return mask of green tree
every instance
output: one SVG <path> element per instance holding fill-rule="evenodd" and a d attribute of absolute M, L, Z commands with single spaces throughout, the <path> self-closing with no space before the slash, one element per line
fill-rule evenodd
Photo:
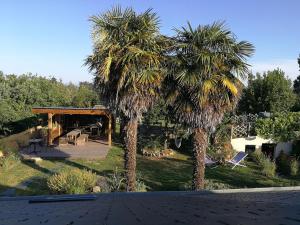
<path fill-rule="evenodd" d="M 247 66 L 245 59 L 253 53 L 254 49 L 252 45 L 245 41 L 238 42 L 232 32 L 226 29 L 222 23 L 215 23 L 211 25 L 199 26 L 194 29 L 188 22 L 188 26 L 176 30 L 177 34 L 175 38 L 176 44 L 171 60 L 171 73 L 166 80 L 168 97 L 176 116 L 179 122 L 188 127 L 194 129 L 193 146 L 194 162 L 193 186 L 196 191 L 204 188 L 205 163 L 205 156 L 208 145 L 208 136 L 222 120 L 224 113 L 233 109 L 236 104 L 239 97 L 241 87 L 241 83 L 238 79 L 239 76 L 245 76 L 248 72 Z"/>
<path fill-rule="evenodd" d="M 297 76 L 296 80 L 294 80 L 293 86 L 295 94 L 296 93 L 299 97 L 300 95 L 300 75 L 298 76 Z M 300 70 L 300 54 L 298 58 L 299 59 L 297 59 L 299 67 L 299 72 Z"/>
<path fill-rule="evenodd" d="M 98 102 L 94 99 L 98 99 L 97 94 L 92 87 L 88 88 L 86 82 L 79 87 L 71 83 L 67 85 L 54 78 L 47 78 L 40 76 L 29 74 L 25 74 L 17 76 L 13 74 L 5 75 L 0 71 L 0 134 L 9 135 L 7 134 L 18 132 L 33 126 L 35 124 L 36 120 L 35 116 L 31 113 L 31 108 L 35 106 L 76 106 L 82 107 L 91 106 L 92 104 Z"/>
<path fill-rule="evenodd" d="M 242 97 L 239 104 L 239 111 L 243 113 L 256 113 L 265 111 L 274 113 L 277 112 L 286 112 L 291 110 L 294 105 L 295 101 L 295 96 L 293 92 L 292 85 L 291 81 L 286 77 L 284 72 L 279 69 L 274 69 L 276 70 L 266 72 L 262 75 L 258 73 L 256 76 L 248 81 L 248 86 L 244 90 Z"/>
<path fill-rule="evenodd" d="M 98 95 L 94 89 L 93 90 L 93 85 L 85 82 L 84 83 L 80 83 L 79 87 L 72 101 L 72 105 L 78 107 L 92 107 L 97 104 L 99 104 L 99 99 Z"/>
<path fill-rule="evenodd" d="M 137 14 L 133 9 L 129 8 L 123 10 L 119 7 L 116 7 L 111 10 L 99 16 L 94 16 L 90 19 L 93 24 L 93 39 L 94 45 L 93 54 L 87 58 L 86 63 L 90 68 L 90 70 L 95 72 L 96 77 L 95 81 L 102 99 L 111 110 L 116 110 L 125 116 L 126 120 L 125 133 L 125 172 L 127 187 L 127 191 L 135 191 L 136 170 L 137 127 L 138 123 L 142 116 L 153 104 L 158 95 L 163 77 L 161 66 L 163 59 L 163 37 L 159 34 L 158 19 L 157 15 L 150 10 Z"/>

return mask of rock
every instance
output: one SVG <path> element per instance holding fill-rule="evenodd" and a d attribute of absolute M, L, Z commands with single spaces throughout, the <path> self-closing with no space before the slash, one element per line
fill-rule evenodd
<path fill-rule="evenodd" d="M 0 158 L 3 157 L 4 157 L 4 155 L 2 151 L 0 151 Z"/>
<path fill-rule="evenodd" d="M 36 163 L 41 162 L 43 159 L 42 158 L 33 156 L 21 155 L 23 160 L 28 161 L 29 161 Z"/>
<path fill-rule="evenodd" d="M 93 193 L 97 193 L 101 192 L 101 188 L 98 186 L 94 186 L 92 191 Z"/>

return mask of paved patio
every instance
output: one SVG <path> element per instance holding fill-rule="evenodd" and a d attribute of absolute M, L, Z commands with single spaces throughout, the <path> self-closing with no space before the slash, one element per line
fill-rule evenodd
<path fill-rule="evenodd" d="M 106 156 L 110 148 L 107 143 L 108 142 L 97 140 L 90 140 L 84 145 L 78 145 L 76 146 L 72 144 L 63 145 L 50 147 L 42 146 L 36 146 L 36 152 L 33 152 L 33 146 L 25 148 L 21 151 L 21 155 L 26 158 L 32 157 L 51 158 L 57 158 L 90 159 L 104 159 Z"/>
<path fill-rule="evenodd" d="M 261 224 L 266 225 L 292 225 L 300 223 L 300 191 L 282 191 L 280 192 L 235 193 L 228 194 L 184 192 L 165 192 L 143 193 L 120 193 L 104 194 L 98 195 L 97 200 L 87 201 L 65 202 L 39 203 L 30 204 L 27 198 L 22 197 L 12 198 L 0 198 L 0 225 L 12 225 L 16 224 L 33 225 L 37 224 L 60 225 L 92 225 L 96 224 L 105 225 L 136 225 L 140 224 L 151 225 L 172 225 L 176 224 L 197 225 L 235 225 L 239 224 L 248 225 L 257 225 Z"/>

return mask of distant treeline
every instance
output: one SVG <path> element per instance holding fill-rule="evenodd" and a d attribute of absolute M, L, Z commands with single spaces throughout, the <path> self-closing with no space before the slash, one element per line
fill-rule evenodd
<path fill-rule="evenodd" d="M 50 78 L 29 74 L 17 76 L 13 74 L 7 75 L 3 74 L 0 70 L 0 135 L 6 135 L 18 132 L 34 125 L 37 121 L 37 117 L 31 113 L 31 108 L 35 106 L 62 106 L 85 107 L 91 107 L 96 104 L 99 104 L 99 98 L 91 83 L 83 82 L 77 85 L 71 83 L 65 84 L 61 81 L 54 78 Z"/>

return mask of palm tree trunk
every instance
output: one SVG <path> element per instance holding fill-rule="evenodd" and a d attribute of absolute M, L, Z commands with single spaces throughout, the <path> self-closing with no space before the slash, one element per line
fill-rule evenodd
<path fill-rule="evenodd" d="M 126 189 L 128 192 L 135 191 L 136 173 L 136 159 L 137 139 L 137 129 L 138 123 L 137 119 L 132 119 L 128 121 L 127 122 L 125 129 L 126 130 L 125 143 L 126 148 L 125 151 L 125 170 L 126 182 L 127 186 Z"/>
<path fill-rule="evenodd" d="M 205 159 L 206 149 L 208 145 L 207 133 L 203 129 L 199 128 L 195 128 L 194 141 L 194 147 L 193 151 L 194 153 L 194 163 L 193 184 L 193 189 L 197 191 L 203 189 L 204 189 L 205 168 Z"/>

